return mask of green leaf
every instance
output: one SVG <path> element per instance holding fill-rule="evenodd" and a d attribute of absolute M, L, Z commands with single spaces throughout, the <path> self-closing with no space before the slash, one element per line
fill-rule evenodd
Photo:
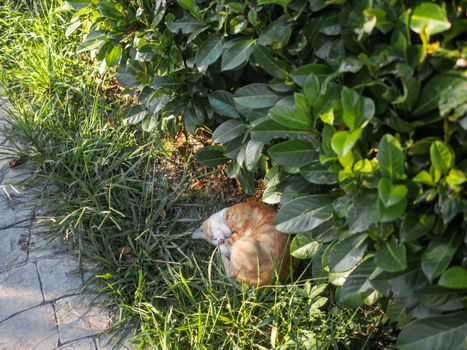
<path fill-rule="evenodd" d="M 271 119 L 287 127 L 298 130 L 309 131 L 311 130 L 313 126 L 311 117 L 311 113 L 307 113 L 305 110 L 291 107 L 285 103 L 281 103 L 281 100 L 276 105 L 269 110 L 268 114 Z"/>
<path fill-rule="evenodd" d="M 453 188 L 462 184 L 467 181 L 467 178 L 464 172 L 460 170 L 456 169 L 451 169 L 449 173 L 446 177 L 446 182 L 449 186 Z"/>
<path fill-rule="evenodd" d="M 347 131 L 340 131 L 335 133 L 332 137 L 331 142 L 331 146 L 334 152 L 340 156 L 345 157 L 352 149 L 361 136 L 363 129 L 359 128 L 351 132 Z"/>
<path fill-rule="evenodd" d="M 272 76 L 279 79 L 284 79 L 285 74 L 290 70 L 290 68 L 286 61 L 280 60 L 274 57 L 272 53 L 272 50 L 266 47 L 259 45 L 257 45 L 253 53 L 253 55 L 259 66 Z"/>
<path fill-rule="evenodd" d="M 67 38 L 71 35 L 82 25 L 82 21 L 78 20 L 76 20 L 70 24 L 66 30 L 65 35 L 66 39 Z"/>
<path fill-rule="evenodd" d="M 319 242 L 315 241 L 310 234 L 299 234 L 294 237 L 291 243 L 290 248 L 290 252 L 293 257 L 300 259 L 313 259 L 321 246 Z"/>
<path fill-rule="evenodd" d="M 458 80 L 452 82 L 452 83 L 446 90 L 442 91 L 439 101 L 438 105 L 441 117 L 448 117 L 452 119 L 456 118 L 461 118 L 467 114 L 467 94 L 464 92 L 467 91 L 467 80 L 456 79 Z"/>
<path fill-rule="evenodd" d="M 260 33 L 258 40 L 258 44 L 265 46 L 271 46 L 276 49 L 282 48 L 286 46 L 290 38 L 292 31 L 292 27 L 290 23 L 288 23 L 289 18 L 287 15 L 283 15 L 268 25 L 265 30 Z"/>
<path fill-rule="evenodd" d="M 225 163 L 229 160 L 223 155 L 224 149 L 222 146 L 206 146 L 197 151 L 196 155 L 196 159 L 203 165 L 207 167 L 214 167 Z"/>
<path fill-rule="evenodd" d="M 251 173 L 242 168 L 241 167 L 237 175 L 237 178 L 246 194 L 250 196 L 254 195 L 255 191 L 255 184 L 254 179 Z"/>
<path fill-rule="evenodd" d="M 221 56 L 223 47 L 223 35 L 213 34 L 206 40 L 201 44 L 196 54 L 195 62 L 196 60 L 196 65 L 200 71 L 205 71 L 209 65 L 213 63 Z"/>
<path fill-rule="evenodd" d="M 122 55 L 122 48 L 120 45 L 116 45 L 106 52 L 105 59 L 107 67 L 110 67 L 117 66 L 120 62 Z"/>
<path fill-rule="evenodd" d="M 238 119 L 240 116 L 238 112 L 235 107 L 234 99 L 232 94 L 226 91 L 221 90 L 217 90 L 209 94 L 208 98 L 211 105 L 215 112 L 222 116 L 226 116 L 231 118 Z"/>
<path fill-rule="evenodd" d="M 96 31 L 91 31 L 87 36 L 85 40 L 81 43 L 77 49 L 77 53 L 80 53 L 88 51 L 94 50 L 103 46 L 107 40 L 106 35 L 103 31 L 95 30 Z"/>
<path fill-rule="evenodd" d="M 138 86 L 138 82 L 137 79 L 136 74 L 134 74 L 125 70 L 124 68 L 120 67 L 116 70 L 115 74 L 115 78 L 119 81 L 118 82 L 124 86 L 133 88 Z"/>
<path fill-rule="evenodd" d="M 460 350 L 463 346 L 467 345 L 467 311 L 462 312 L 453 313 L 446 315 L 425 318 L 413 321 L 408 326 L 404 327 L 398 337 L 397 345 L 400 350 L 444 350 L 451 349 Z"/>
<path fill-rule="evenodd" d="M 241 121 L 233 119 L 235 120 L 229 120 L 221 124 L 214 132 L 212 136 L 214 143 L 226 143 L 230 141 L 243 134 L 246 130 L 246 126 Z"/>
<path fill-rule="evenodd" d="M 292 129 L 278 123 L 272 120 L 266 120 L 266 121 L 259 123 L 252 128 L 251 133 L 251 137 L 253 140 L 260 141 L 266 144 L 272 142 L 270 141 L 276 138 L 282 138 L 286 137 L 293 138 L 300 138 L 308 141 L 319 147 L 318 141 L 307 131 Z"/>
<path fill-rule="evenodd" d="M 389 222 L 400 218 L 404 213 L 407 206 L 407 199 L 405 196 L 402 201 L 400 201 L 396 204 L 390 206 L 386 206 L 381 202 L 383 201 L 379 200 L 377 206 L 379 214 L 379 218 L 381 222 Z"/>
<path fill-rule="evenodd" d="M 466 296 L 462 294 L 462 291 L 457 290 L 449 288 L 442 287 L 437 285 L 430 285 L 420 290 L 415 293 L 416 297 L 427 307 L 434 310 L 439 311 L 454 311 L 459 310 L 464 308 L 465 306 L 463 302 L 467 301 Z M 464 276 L 455 276 L 456 278 L 452 280 L 456 283 L 460 282 L 465 286 L 461 288 L 467 288 L 467 283 L 463 282 L 462 277 L 464 277 L 464 281 L 466 281 L 467 274 Z M 462 279 L 459 279 L 456 277 L 460 277 Z"/>
<path fill-rule="evenodd" d="M 345 218 L 346 223 L 349 227 L 349 233 L 356 233 L 366 231 L 373 224 L 378 221 L 379 218 L 376 204 L 378 201 L 377 193 L 365 190 L 361 190 L 351 196 L 342 196 L 341 201 L 336 202 L 336 211 L 338 203 L 342 212 L 340 216 Z"/>
<path fill-rule="evenodd" d="M 332 272 L 343 272 L 348 271 L 354 267 L 361 262 L 368 246 L 368 242 L 366 234 L 357 234 L 338 242 L 334 246 L 329 253 L 329 267 Z"/>
<path fill-rule="evenodd" d="M 319 164 L 312 163 L 311 165 L 305 166 L 300 167 L 300 174 L 309 182 L 316 184 L 333 184 L 337 183 L 337 174 L 329 171 L 323 165 Z"/>
<path fill-rule="evenodd" d="M 124 113 L 126 118 L 124 119 L 124 123 L 127 124 L 135 124 L 143 120 L 144 118 L 148 113 L 148 111 L 140 106 L 130 106 Z"/>
<path fill-rule="evenodd" d="M 367 294 L 374 289 L 370 281 L 370 277 L 376 268 L 375 264 L 372 259 L 367 259 L 355 268 L 346 279 L 344 285 L 341 287 L 339 297 L 339 302 L 343 302 L 347 299 L 359 294 Z"/>
<path fill-rule="evenodd" d="M 317 194 L 293 199 L 284 204 L 279 211 L 276 217 L 276 227 L 280 232 L 291 233 L 307 232 L 320 225 L 331 218 L 333 213 L 332 206 L 335 197 L 330 195 L 325 195 Z"/>
<path fill-rule="evenodd" d="M 203 28 L 204 28 L 204 24 L 199 22 L 198 20 L 190 16 L 187 17 L 182 19 L 178 21 L 171 22 L 167 22 L 166 24 L 167 28 L 170 32 L 177 33 L 180 31 L 185 34 L 195 33 Z"/>
<path fill-rule="evenodd" d="M 193 0 L 177 0 L 177 2 L 182 8 L 191 12 L 196 12 L 197 8 L 197 6 Z"/>
<path fill-rule="evenodd" d="M 255 170 L 259 160 L 262 154 L 262 150 L 264 145 L 262 142 L 255 141 L 253 140 L 249 140 L 246 146 L 245 155 L 245 165 L 247 170 L 251 172 Z"/>
<path fill-rule="evenodd" d="M 312 73 L 311 73 L 305 78 L 303 89 L 304 89 L 304 93 L 310 106 L 314 107 L 315 106 L 317 101 L 320 96 L 320 84 L 319 79 L 316 74 Z"/>
<path fill-rule="evenodd" d="M 347 87 L 343 87 L 341 94 L 341 100 L 343 112 L 343 116 L 344 122 L 351 131 L 358 127 L 365 126 L 367 122 L 374 116 L 375 112 L 375 106 L 372 100 L 368 98 L 363 97 L 355 91 Z"/>
<path fill-rule="evenodd" d="M 456 86 L 464 81 L 457 75 L 448 73 L 444 73 L 435 75 L 424 85 L 421 91 L 416 104 L 413 111 L 413 116 L 418 116 L 434 110 L 438 108 L 439 102 L 443 92 L 448 91 L 452 86 Z"/>
<path fill-rule="evenodd" d="M 255 48 L 256 40 L 241 40 L 226 48 L 224 46 L 224 51 L 222 55 L 221 70 L 224 71 L 236 69 L 244 63 L 247 62 L 250 56 L 253 52 Z"/>
<path fill-rule="evenodd" d="M 467 289 L 467 268 L 460 266 L 453 266 L 445 271 L 441 276 L 438 283 L 442 286 L 449 288 L 456 289 Z"/>
<path fill-rule="evenodd" d="M 422 183 L 431 186 L 435 186 L 435 182 L 433 178 L 430 173 L 429 173 L 425 170 L 423 170 L 415 176 L 412 180 L 416 183 Z"/>
<path fill-rule="evenodd" d="M 258 0 L 258 4 L 260 5 L 273 4 L 278 4 L 282 6 L 284 10 L 285 11 L 287 7 L 291 1 L 292 0 Z"/>
<path fill-rule="evenodd" d="M 459 234 L 447 233 L 447 232 L 442 235 L 438 235 L 433 238 L 428 245 L 422 256 L 421 266 L 423 271 L 431 283 L 431 281 L 442 274 L 449 265 L 463 238 Z"/>
<path fill-rule="evenodd" d="M 435 222 L 436 218 L 432 213 L 431 207 L 427 207 L 423 209 L 415 209 L 409 212 L 404 218 L 400 227 L 399 236 L 402 242 L 411 242 L 424 235 L 429 234 Z"/>
<path fill-rule="evenodd" d="M 380 165 L 380 171 L 382 175 L 392 180 L 393 181 L 402 178 L 405 174 L 405 158 L 400 145 L 399 141 L 389 134 L 385 134 L 381 139 L 379 144 L 378 157 Z"/>
<path fill-rule="evenodd" d="M 454 156 L 449 148 L 446 144 L 441 141 L 436 140 L 432 144 L 430 148 L 430 155 L 431 163 L 435 169 L 439 171 L 443 175 L 448 173 L 449 170 L 453 167 L 454 163 Z"/>
<path fill-rule="evenodd" d="M 328 75 L 332 73 L 332 71 L 327 65 L 323 64 L 308 64 L 300 67 L 291 72 L 292 77 L 295 83 L 300 86 L 303 87 L 308 76 L 312 73 L 317 76 L 320 80 L 324 80 Z"/>
<path fill-rule="evenodd" d="M 351 89 L 344 86 L 341 92 L 341 101 L 342 105 L 344 122 L 349 129 L 352 130 L 355 128 L 355 122 L 362 112 L 363 108 L 363 103 L 360 103 L 360 95 L 355 91 Z"/>
<path fill-rule="evenodd" d="M 281 98 L 274 91 L 270 89 L 268 84 L 259 83 L 255 83 L 244 86 L 236 91 L 234 98 L 235 103 L 245 108 L 258 109 L 270 107 L 276 104 Z"/>
<path fill-rule="evenodd" d="M 319 154 L 316 149 L 314 145 L 308 142 L 297 140 L 290 140 L 275 145 L 269 148 L 268 152 L 272 160 L 276 162 L 280 165 L 286 167 L 299 167 L 304 166 L 318 160 Z"/>
<path fill-rule="evenodd" d="M 375 255 L 375 261 L 379 268 L 385 271 L 392 272 L 396 272 L 404 270 L 407 268 L 406 249 L 404 244 L 398 245 L 395 239 L 393 238 L 388 241 L 383 243 L 382 246 L 377 249 Z"/>
<path fill-rule="evenodd" d="M 421 33 L 425 30 L 429 35 L 433 35 L 447 30 L 451 27 L 451 23 L 448 21 L 445 7 L 441 7 L 433 3 L 425 2 L 416 7 L 412 14 L 410 18 L 410 29 L 417 33 Z"/>
<path fill-rule="evenodd" d="M 407 187 L 404 185 L 393 185 L 391 181 L 387 178 L 384 177 L 380 179 L 378 186 L 378 191 L 379 197 L 385 207 L 388 207 L 396 204 L 406 198 L 408 191 Z"/>
<path fill-rule="evenodd" d="M 391 30 L 394 26 L 394 21 L 385 11 L 381 9 L 372 8 L 370 9 L 366 9 L 364 12 L 365 15 L 370 16 L 375 16 L 376 18 L 376 28 L 380 30 L 383 34 L 386 34 L 391 31 Z"/>

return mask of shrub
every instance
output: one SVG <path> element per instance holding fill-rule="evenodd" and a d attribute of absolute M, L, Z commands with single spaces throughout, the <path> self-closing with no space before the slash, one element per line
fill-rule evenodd
<path fill-rule="evenodd" d="M 102 62 L 101 71 L 117 66 L 116 76 L 128 92 L 138 91 L 140 104 L 127 109 L 127 122 L 140 123 L 146 131 L 157 127 L 174 133 L 182 121 L 186 131 L 193 133 L 201 124 L 216 128 L 212 136 L 215 146 L 206 147 L 198 153 L 199 161 L 209 167 L 230 161 L 228 173 L 239 180 L 247 194 L 254 193 L 254 176 L 264 176 L 264 202 L 282 204 L 277 219 L 278 230 L 296 235 L 292 244 L 292 255 L 311 260 L 315 277 L 327 277 L 337 288 L 336 298 L 343 305 L 356 306 L 377 301 L 385 306 L 387 316 L 404 327 L 397 342 L 401 349 L 461 349 L 467 341 L 466 199 L 467 143 L 465 56 L 465 9 L 462 1 L 436 2 L 382 0 L 373 1 L 315 0 L 205 1 L 182 0 L 166 1 L 70 1 L 76 12 L 68 33 L 80 28 L 86 36 L 78 51 L 89 51 Z"/>

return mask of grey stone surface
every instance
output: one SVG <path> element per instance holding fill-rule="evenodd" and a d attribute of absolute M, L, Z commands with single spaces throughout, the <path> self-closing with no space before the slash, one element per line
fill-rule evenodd
<path fill-rule="evenodd" d="M 31 263 L 23 266 L 8 270 L 0 274 L 0 322 L 15 314 L 41 304 L 43 300 L 35 264 Z M 0 323 L 0 329 L 3 327 Z"/>
<path fill-rule="evenodd" d="M 105 331 L 112 323 L 112 319 L 107 311 L 94 304 L 92 297 L 80 295 L 70 297 L 64 298 L 57 301 L 55 305 L 57 322 L 59 330 L 60 340 L 64 343 L 68 342 L 74 339 L 99 334 Z"/>
<path fill-rule="evenodd" d="M 11 229 L 1 230 L 0 233 L 0 238 L 1 242 L 0 247 L 0 270 L 4 270 L 15 265 L 19 263 L 25 262 L 27 258 L 27 253 L 29 249 L 29 233 L 27 228 L 9 228 Z"/>
<path fill-rule="evenodd" d="M 0 350 L 48 350 L 55 349 L 58 345 L 58 336 L 57 327 L 55 323 L 54 311 L 52 305 L 43 305 L 22 313 L 1 323 L 0 324 Z"/>
<path fill-rule="evenodd" d="M 48 233 L 48 229 L 40 226 L 33 226 L 30 237 L 29 259 L 36 260 L 40 258 L 61 255 L 67 252 L 67 247 L 64 240 L 60 237 L 56 235 L 51 235 Z"/>
<path fill-rule="evenodd" d="M 96 346 L 94 341 L 92 340 L 94 339 L 87 338 L 71 342 L 56 348 L 56 350 L 96 350 Z"/>
<path fill-rule="evenodd" d="M 78 268 L 78 262 L 66 255 L 58 255 L 37 262 L 38 270 L 42 285 L 45 300 L 52 300 L 61 296 L 79 293 L 82 283 L 80 274 L 77 272 Z"/>

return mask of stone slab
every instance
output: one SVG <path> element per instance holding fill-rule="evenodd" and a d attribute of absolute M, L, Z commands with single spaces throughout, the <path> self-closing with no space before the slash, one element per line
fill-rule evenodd
<path fill-rule="evenodd" d="M 43 305 L 18 315 L 0 323 L 0 350 L 48 350 L 55 349 L 58 345 L 58 334 L 52 305 Z"/>
<path fill-rule="evenodd" d="M 44 260 L 37 261 L 38 270 L 42 284 L 45 300 L 52 300 L 65 295 L 69 295 L 74 293 L 78 293 L 82 283 L 80 274 L 77 274 L 78 264 L 72 256 L 60 255 Z"/>
<path fill-rule="evenodd" d="M 24 203 L 20 203 L 14 200 L 7 199 L 4 195 L 2 199 L 2 191 L 0 187 L 0 231 L 3 230 L 14 227 L 28 227 L 30 224 L 30 217 L 33 211 L 34 207 L 33 205 L 27 205 Z"/>
<path fill-rule="evenodd" d="M 10 228 L 12 229 L 0 230 L 0 271 L 4 270 L 19 263 L 25 262 L 27 258 L 27 253 L 29 249 L 29 234 L 27 228 Z"/>
<path fill-rule="evenodd" d="M 112 323 L 112 319 L 108 311 L 105 310 L 97 305 L 93 305 L 94 303 L 93 299 L 90 296 L 78 295 L 57 300 L 55 304 L 57 322 L 58 324 L 60 338 L 61 342 L 66 343 L 74 339 L 100 334 L 106 330 Z"/>
<path fill-rule="evenodd" d="M 75 341 L 72 342 L 61 346 L 55 349 L 58 350 L 96 350 L 96 347 L 93 340 L 88 338 L 87 339 L 83 339 Z"/>
<path fill-rule="evenodd" d="M 6 319 L 12 315 L 42 303 L 43 299 L 38 278 L 36 267 L 35 265 L 31 263 L 3 272 L 0 276 L 0 322 Z M 3 327 L 0 323 L 0 331 Z"/>
<path fill-rule="evenodd" d="M 61 255 L 66 252 L 67 248 L 66 244 L 62 237 L 56 234 L 49 234 L 47 228 L 39 225 L 34 224 L 31 233 L 29 256 L 29 260 L 34 260 L 39 258 L 57 255 Z"/>

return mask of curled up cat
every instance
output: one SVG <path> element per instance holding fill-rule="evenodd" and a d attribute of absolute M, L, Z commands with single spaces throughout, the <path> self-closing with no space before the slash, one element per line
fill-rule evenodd
<path fill-rule="evenodd" d="M 224 209 L 212 215 L 204 221 L 202 226 L 191 235 L 193 239 L 203 238 L 215 246 L 219 247 L 225 269 L 227 275 L 236 277 L 239 282 L 243 282 L 253 286 L 269 284 L 277 271 L 280 279 L 284 279 L 289 271 L 290 258 L 289 249 L 289 236 L 276 230 L 274 224 L 276 212 L 263 204 L 252 202 L 243 202 Z"/>

